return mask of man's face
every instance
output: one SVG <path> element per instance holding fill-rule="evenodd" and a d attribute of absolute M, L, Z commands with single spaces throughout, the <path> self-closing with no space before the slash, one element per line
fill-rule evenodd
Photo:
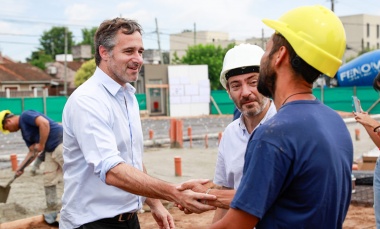
<path fill-rule="evenodd" d="M 275 71 L 273 69 L 271 65 L 272 60 L 272 56 L 270 56 L 271 51 L 273 46 L 273 42 L 272 38 L 268 41 L 264 55 L 262 57 L 260 65 L 260 69 L 259 80 L 257 88 L 260 93 L 266 97 L 273 97 L 275 87 L 275 83 L 277 75 Z"/>
<path fill-rule="evenodd" d="M 15 121 L 14 118 L 7 118 L 4 122 L 3 128 L 4 130 L 8 130 L 10 132 L 15 132 L 19 130 L 19 126 L 18 125 Z"/>
<path fill-rule="evenodd" d="M 255 116 L 261 113 L 265 107 L 268 101 L 268 98 L 266 98 L 258 92 L 257 87 L 259 73 L 254 72 L 252 73 L 248 73 L 240 75 L 233 76 L 228 79 L 227 86 L 227 90 L 231 98 L 234 102 L 237 108 L 241 111 L 243 115 L 248 116 Z"/>
<path fill-rule="evenodd" d="M 132 34 L 128 35 L 124 34 L 120 31 L 119 31 L 115 39 L 116 43 L 112 51 L 108 53 L 107 57 L 103 58 L 106 62 L 107 72 L 109 72 L 111 78 L 112 78 L 121 85 L 127 83 L 136 81 L 138 78 L 138 74 L 141 68 L 143 63 L 143 59 L 142 55 L 144 50 L 143 46 L 142 37 L 140 33 L 136 31 Z"/>

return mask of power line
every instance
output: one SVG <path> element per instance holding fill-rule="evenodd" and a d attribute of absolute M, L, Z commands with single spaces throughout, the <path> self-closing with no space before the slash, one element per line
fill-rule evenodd
<path fill-rule="evenodd" d="M 94 26 L 79 24 L 69 24 L 62 22 L 43 21 L 39 20 L 23 19 L 16 19 L 0 17 L 0 21 L 1 20 L 14 23 L 31 24 L 38 24 L 53 25 L 57 26 L 58 25 L 64 27 L 68 26 L 77 27 L 92 27 Z"/>
<path fill-rule="evenodd" d="M 39 37 L 40 35 L 23 34 L 6 33 L 0 33 L 0 36 L 18 36 L 33 37 Z"/>
<path fill-rule="evenodd" d="M 0 41 L 0 43 L 16 44 L 29 45 L 41 45 L 39 44 L 33 43 L 21 42 L 7 41 Z"/>

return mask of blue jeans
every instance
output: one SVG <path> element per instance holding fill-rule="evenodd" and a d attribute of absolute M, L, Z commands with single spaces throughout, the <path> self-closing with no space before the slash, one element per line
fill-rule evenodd
<path fill-rule="evenodd" d="M 374 198 L 374 205 L 376 224 L 376 228 L 379 229 L 380 229 L 380 157 L 379 157 L 376 162 L 376 166 L 375 167 L 373 184 Z"/>

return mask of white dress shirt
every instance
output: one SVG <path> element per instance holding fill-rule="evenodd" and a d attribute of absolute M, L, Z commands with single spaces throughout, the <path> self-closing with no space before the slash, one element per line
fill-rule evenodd
<path fill-rule="evenodd" d="M 218 149 L 218 154 L 214 179 L 213 181 L 215 184 L 229 188 L 237 189 L 240 183 L 243 174 L 244 160 L 247 145 L 251 134 L 249 134 L 243 121 L 242 116 L 229 124 L 225 129 L 221 140 Z M 255 129 L 267 120 L 269 119 L 277 113 L 273 101 L 271 101 L 271 104 L 265 116 L 255 128 Z"/>
<path fill-rule="evenodd" d="M 124 212 L 134 212 L 140 209 L 145 198 L 132 194 L 105 183 L 106 173 L 120 163 L 126 163 L 142 171 L 143 137 L 139 112 L 139 106 L 135 94 L 135 88 L 127 83 L 124 88 L 103 72 L 100 68 L 96 68 L 94 75 L 78 88 L 74 92 L 69 98 L 64 108 L 62 120 L 64 132 L 63 138 L 64 176 L 64 191 L 62 199 L 62 208 L 60 218 L 60 228 L 74 228 L 99 219 L 113 217 Z"/>

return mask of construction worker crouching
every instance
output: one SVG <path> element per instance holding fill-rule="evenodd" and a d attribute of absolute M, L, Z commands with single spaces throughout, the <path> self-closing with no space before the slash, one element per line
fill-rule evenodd
<path fill-rule="evenodd" d="M 47 207 L 50 210 L 58 210 L 60 206 L 57 196 L 56 186 L 58 182 L 62 180 L 62 175 L 63 161 L 62 152 L 63 130 L 62 126 L 45 115 L 39 112 L 32 110 L 27 110 L 18 115 L 13 114 L 10 110 L 4 110 L 0 112 L 0 122 L 1 120 L 0 130 L 5 134 L 21 130 L 23 139 L 29 151 L 25 158 L 21 163 L 18 168 L 21 168 L 25 163 L 27 167 L 35 158 L 37 158 L 40 154 L 45 153 L 45 161 L 43 177 L 44 177 L 44 184 Z M 24 172 L 18 169 L 16 171 L 16 176 L 21 176 Z"/>

